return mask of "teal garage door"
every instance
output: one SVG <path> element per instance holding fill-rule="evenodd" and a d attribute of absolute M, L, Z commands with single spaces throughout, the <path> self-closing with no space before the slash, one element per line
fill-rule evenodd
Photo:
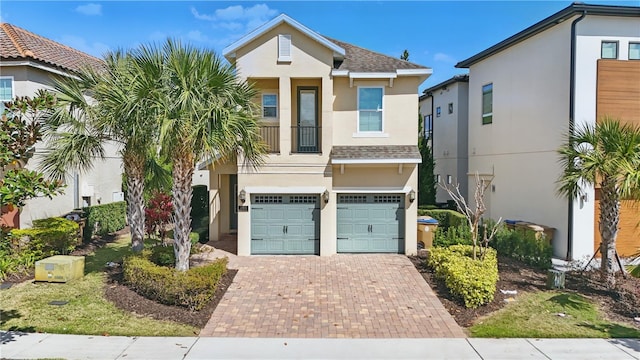
<path fill-rule="evenodd" d="M 304 254 L 319 255 L 320 224 L 319 217 L 320 211 L 318 195 L 308 195 L 270 194 L 268 195 L 253 195 L 251 201 L 251 254 Z"/>
<path fill-rule="evenodd" d="M 340 194 L 338 198 L 337 217 L 337 251 L 341 253 L 404 253 L 404 194 Z"/>

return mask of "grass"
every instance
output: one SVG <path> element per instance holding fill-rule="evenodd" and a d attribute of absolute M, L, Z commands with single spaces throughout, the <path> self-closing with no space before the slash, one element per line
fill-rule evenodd
<path fill-rule="evenodd" d="M 471 327 L 470 331 L 473 337 L 495 337 L 512 338 L 516 337 L 539 338 L 640 338 L 640 330 L 618 323 L 611 322 L 604 319 L 597 306 L 587 299 L 579 295 L 565 292 L 547 291 L 523 294 L 515 302 L 510 304 Z M 561 313 L 566 315 L 565 317 L 557 316 Z"/>
<path fill-rule="evenodd" d="M 103 289 L 106 275 L 102 270 L 108 261 L 118 261 L 129 252 L 129 238 L 123 238 L 100 249 L 85 258 L 85 274 L 84 278 L 64 283 L 44 283 L 28 281 L 0 291 L 0 330 L 14 330 L 19 331 L 70 334 L 140 336 L 195 336 L 200 330 L 191 326 L 168 321 L 161 321 L 139 316 L 120 310 L 105 298 Z M 60 306 L 48 305 L 52 301 L 69 301 L 66 305 Z"/>

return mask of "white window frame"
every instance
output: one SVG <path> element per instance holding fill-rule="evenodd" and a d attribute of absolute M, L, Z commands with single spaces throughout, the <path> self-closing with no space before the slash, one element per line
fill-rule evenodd
<path fill-rule="evenodd" d="M 277 120 L 279 115 L 278 104 L 278 94 L 274 92 L 266 92 L 262 94 L 261 98 L 262 102 L 262 118 L 269 120 Z M 264 116 L 264 111 L 265 107 L 264 100 L 265 96 L 275 96 L 276 98 L 276 106 L 275 104 L 276 115 L 272 117 L 270 116 Z M 273 107 L 270 104 L 269 107 Z"/>
<path fill-rule="evenodd" d="M 11 81 L 11 89 L 12 97 L 9 99 L 0 99 L 0 101 L 4 101 L 3 102 L 7 101 L 11 101 L 16 96 L 15 91 L 15 81 L 13 76 L 0 76 L 0 79 L 10 79 Z"/>
<path fill-rule="evenodd" d="M 493 120 L 493 104 L 494 96 L 493 85 L 495 85 L 491 82 L 492 83 L 487 83 L 481 86 L 481 107 L 482 121 L 482 125 L 487 125 L 492 124 Z M 484 88 L 488 86 L 491 86 L 491 112 L 485 113 L 484 110 L 484 95 L 485 93 Z M 491 120 L 489 122 L 485 122 L 485 118 L 486 118 L 491 116 Z"/>
<path fill-rule="evenodd" d="M 278 34 L 278 62 L 291 62 L 292 60 L 292 38 L 291 34 Z M 283 55 L 283 51 L 282 46 L 285 41 L 288 45 L 289 49 L 289 51 L 288 55 Z"/>
<path fill-rule="evenodd" d="M 384 112 L 384 108 L 385 90 L 384 86 L 358 86 L 357 89 L 357 134 L 364 135 L 377 135 L 384 134 L 384 119 L 385 117 Z M 373 89 L 382 89 L 381 108 L 377 109 L 377 111 L 382 113 L 381 120 L 381 130 L 377 131 L 360 131 L 360 114 L 361 110 L 359 107 L 360 103 L 359 98 L 360 100 L 360 89 L 368 89 L 366 88 Z M 371 109 L 365 109 L 371 111 Z"/>

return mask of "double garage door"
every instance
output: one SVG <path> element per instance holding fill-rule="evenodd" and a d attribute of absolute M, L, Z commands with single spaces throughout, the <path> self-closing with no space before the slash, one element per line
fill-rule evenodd
<path fill-rule="evenodd" d="M 251 254 L 300 254 L 319 255 L 320 239 L 320 199 L 318 195 L 302 194 L 267 194 L 252 196 L 251 209 Z M 337 198 L 337 253 L 404 253 L 404 196 L 400 194 L 339 194 Z"/>
<path fill-rule="evenodd" d="M 319 255 L 320 227 L 320 215 L 319 196 L 307 194 L 292 195 L 288 194 L 272 194 L 268 195 L 253 195 L 251 209 L 251 254 L 304 254 Z"/>
<path fill-rule="evenodd" d="M 342 253 L 404 253 L 404 196 L 400 194 L 341 194 L 338 196 L 337 213 L 337 252 Z"/>

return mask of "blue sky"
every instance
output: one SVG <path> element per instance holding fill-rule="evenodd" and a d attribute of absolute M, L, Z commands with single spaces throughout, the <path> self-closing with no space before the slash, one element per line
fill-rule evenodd
<path fill-rule="evenodd" d="M 281 13 L 285 13 L 311 29 L 321 34 L 391 56 L 400 56 L 405 48 L 410 52 L 410 61 L 433 68 L 433 75 L 420 86 L 420 91 L 467 70 L 454 68 L 456 63 L 469 57 L 570 5 L 569 1 L 335 1 L 271 1 L 261 2 L 239 1 L 234 2 L 218 1 L 46 1 L 0 0 L 0 16 L 1 20 L 99 57 L 107 50 L 135 47 L 139 44 L 162 41 L 167 37 L 175 37 L 199 46 L 211 48 L 221 53 L 222 49 L 251 30 Z M 630 1 L 585 1 L 590 4 L 609 4 L 639 6 L 640 0 Z"/>

